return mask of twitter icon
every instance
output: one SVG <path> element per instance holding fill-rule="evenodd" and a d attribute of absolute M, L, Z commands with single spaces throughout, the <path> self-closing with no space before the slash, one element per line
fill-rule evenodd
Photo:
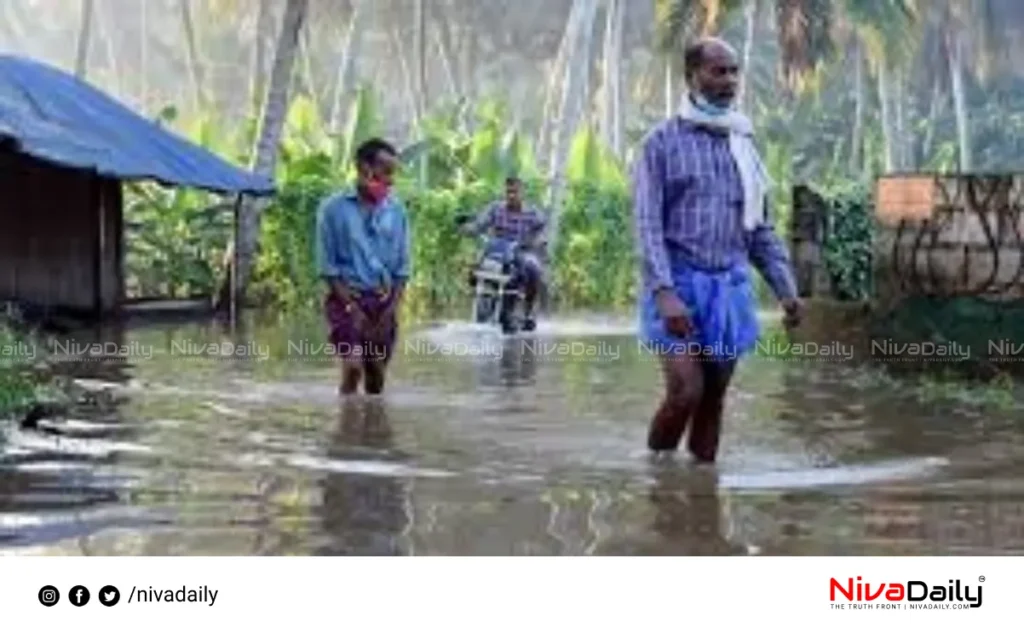
<path fill-rule="evenodd" d="M 120 596 L 119 590 L 114 585 L 107 585 L 102 588 L 99 593 L 99 600 L 102 605 L 109 607 L 115 606 L 119 602 Z"/>

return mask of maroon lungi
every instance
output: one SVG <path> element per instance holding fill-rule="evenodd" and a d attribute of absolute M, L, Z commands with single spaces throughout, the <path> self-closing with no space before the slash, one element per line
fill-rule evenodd
<path fill-rule="evenodd" d="M 386 362 L 390 359 L 397 336 L 397 315 L 393 310 L 382 322 L 381 315 L 389 310 L 396 300 L 396 293 L 392 290 L 387 292 L 377 291 L 366 291 L 354 294 L 354 301 L 361 309 L 366 318 L 365 326 L 361 329 L 357 327 L 354 311 L 347 311 L 347 303 L 332 291 L 328 292 L 324 305 L 329 331 L 329 340 L 336 354 L 341 358 L 377 362 Z"/>

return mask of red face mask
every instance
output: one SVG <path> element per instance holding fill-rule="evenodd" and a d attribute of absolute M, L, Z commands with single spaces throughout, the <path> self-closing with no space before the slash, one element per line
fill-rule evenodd
<path fill-rule="evenodd" d="M 372 178 L 366 182 L 364 190 L 367 197 L 371 203 L 378 204 L 386 198 L 390 190 L 390 184 L 379 178 Z"/>

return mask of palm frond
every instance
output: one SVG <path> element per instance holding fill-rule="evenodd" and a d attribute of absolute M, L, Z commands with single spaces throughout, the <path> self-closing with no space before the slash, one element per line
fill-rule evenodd
<path fill-rule="evenodd" d="M 656 45 L 659 52 L 663 54 L 679 53 L 685 46 L 687 41 L 695 37 L 715 34 L 731 15 L 743 8 L 746 0 L 655 0 L 655 19 Z"/>

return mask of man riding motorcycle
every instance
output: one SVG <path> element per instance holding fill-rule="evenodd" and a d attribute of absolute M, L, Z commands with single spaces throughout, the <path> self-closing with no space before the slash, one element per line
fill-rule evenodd
<path fill-rule="evenodd" d="M 475 218 L 462 225 L 460 230 L 467 235 L 479 235 L 487 230 L 493 239 L 508 241 L 514 241 L 522 245 L 517 257 L 518 268 L 524 282 L 524 316 L 529 328 L 534 324 L 533 312 L 536 299 L 544 281 L 544 272 L 540 256 L 543 251 L 543 242 L 542 235 L 546 225 L 544 217 L 533 207 L 524 207 L 522 199 L 522 182 L 517 176 L 509 176 L 506 180 L 504 201 L 495 202 Z"/>

